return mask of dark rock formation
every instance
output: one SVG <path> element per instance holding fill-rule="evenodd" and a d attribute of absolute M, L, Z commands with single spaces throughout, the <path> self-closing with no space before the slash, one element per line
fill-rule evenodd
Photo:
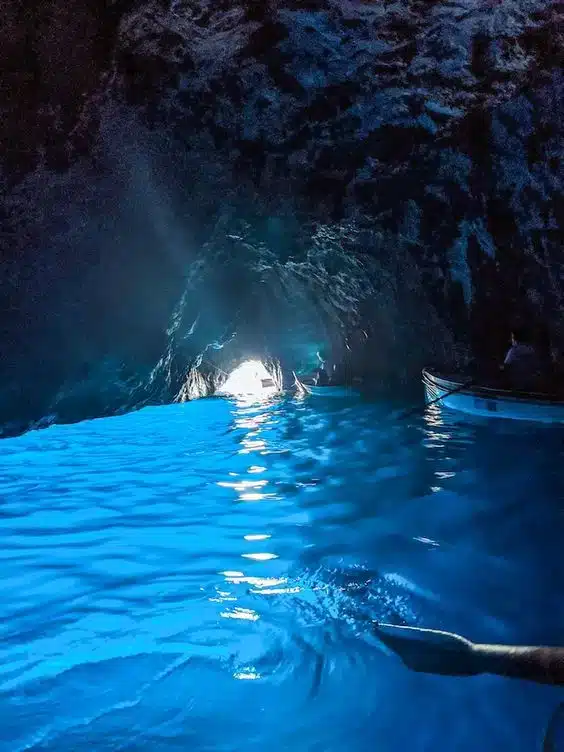
<path fill-rule="evenodd" d="M 75 420 L 211 390 L 223 372 L 249 355 L 279 359 L 284 367 L 307 367 L 319 346 L 329 348 L 350 370 L 382 383 L 412 378 L 425 361 L 499 358 L 513 317 L 528 316 L 544 326 L 553 345 L 563 348 L 564 271 L 562 138 L 563 134 L 562 3 L 531 0 L 455 0 L 366 3 L 346 1 L 109 0 L 105 5 L 56 0 L 45 3 L 3 0 L 0 34 L 0 216 L 2 335 L 0 418 L 5 434 L 48 420 Z"/>

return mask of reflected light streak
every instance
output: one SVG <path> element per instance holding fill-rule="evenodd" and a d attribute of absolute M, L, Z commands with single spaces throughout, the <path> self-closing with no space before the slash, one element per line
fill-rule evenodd
<path fill-rule="evenodd" d="M 224 618 L 238 619 L 243 620 L 252 621 L 256 621 L 260 618 L 258 614 L 253 610 L 239 607 L 235 607 L 234 609 L 227 611 L 221 612 L 220 616 Z"/>
<path fill-rule="evenodd" d="M 256 489 L 261 488 L 268 484 L 268 480 L 247 481 L 244 480 L 240 481 L 233 482 L 225 481 L 221 481 L 217 483 L 218 486 L 227 488 L 231 488 L 237 491 L 244 491 L 247 489 Z"/>
<path fill-rule="evenodd" d="M 414 540 L 421 542 L 425 544 L 430 545 L 434 547 L 439 547 L 439 543 L 433 540 L 426 537 L 415 537 Z"/>
<path fill-rule="evenodd" d="M 233 676 L 235 679 L 242 680 L 256 680 L 261 678 L 262 676 L 253 669 L 246 669 L 246 670 L 234 673 Z"/>
<path fill-rule="evenodd" d="M 252 418 L 248 418 L 242 419 L 240 418 L 235 420 L 234 425 L 234 429 L 239 430 L 244 429 L 248 429 L 252 430 L 260 428 L 260 416 L 258 416 L 258 419 Z"/>
<path fill-rule="evenodd" d="M 260 541 L 265 540 L 270 538 L 272 536 L 265 534 L 249 534 L 244 536 L 244 539 L 248 541 Z"/>
<path fill-rule="evenodd" d="M 239 454 L 247 454 L 259 450 L 266 448 L 266 442 L 263 440 L 248 440 L 246 439 L 242 441 L 244 449 L 239 450 Z"/>
<path fill-rule="evenodd" d="M 441 416 L 441 407 L 438 405 L 433 405 L 427 407 L 424 414 L 424 417 L 427 423 L 432 426 L 437 426 L 439 427 L 444 425 L 444 422 Z"/>
<path fill-rule="evenodd" d="M 240 555 L 244 558 L 250 559 L 258 561 L 266 561 L 278 558 L 278 555 L 271 553 L 262 552 L 260 553 L 256 553 L 244 554 Z"/>
<path fill-rule="evenodd" d="M 257 431 L 261 428 L 261 424 L 268 420 L 269 415 L 265 413 L 262 413 L 255 416 L 249 417 L 242 419 L 240 418 L 235 421 L 235 428 L 239 429 L 244 428 L 253 429 Z"/>
<path fill-rule="evenodd" d="M 249 502 L 258 501 L 275 498 L 275 494 L 251 493 L 243 493 L 239 495 L 239 500 Z"/>
<path fill-rule="evenodd" d="M 225 579 L 231 584 L 248 584 L 257 588 L 264 588 L 275 587 L 283 585 L 287 582 L 287 578 L 265 578 L 249 576 L 247 577 L 240 573 L 235 577 L 229 577 Z"/>
<path fill-rule="evenodd" d="M 219 603 L 235 601 L 238 599 L 231 594 L 231 593 L 226 591 L 216 590 L 216 596 L 208 598 L 209 602 Z"/>
<path fill-rule="evenodd" d="M 426 432 L 428 437 L 430 440 L 445 441 L 451 438 L 451 435 L 448 433 L 429 430 Z"/>

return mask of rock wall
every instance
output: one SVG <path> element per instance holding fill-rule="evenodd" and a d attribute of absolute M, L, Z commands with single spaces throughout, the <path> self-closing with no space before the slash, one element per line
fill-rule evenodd
<path fill-rule="evenodd" d="M 525 315 L 544 325 L 554 346 L 564 347 L 562 320 L 564 290 L 562 137 L 563 133 L 563 3 L 530 0 L 352 3 L 344 0 L 213 2 L 134 0 L 94 4 L 1 2 L 0 163 L 0 236 L 3 321 L 0 416 L 6 434 L 42 421 L 78 419 L 185 396 L 185 377 L 195 366 L 210 389 L 224 371 L 249 354 L 278 359 L 289 367 L 307 366 L 318 347 L 327 347 L 354 372 L 381 383 L 410 380 L 424 362 L 500 358 L 512 318 Z"/>

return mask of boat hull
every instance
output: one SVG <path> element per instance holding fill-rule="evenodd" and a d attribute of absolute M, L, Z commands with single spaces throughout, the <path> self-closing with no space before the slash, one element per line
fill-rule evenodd
<path fill-rule="evenodd" d="M 313 396 L 328 398 L 349 398 L 358 396 L 358 392 L 348 387 L 336 386 L 313 386 L 305 385 L 306 392 Z"/>
<path fill-rule="evenodd" d="M 359 393 L 355 390 L 349 387 L 343 386 L 332 386 L 328 385 L 324 386 L 319 386 L 312 384 L 308 384 L 301 381 L 294 373 L 295 385 L 300 394 L 304 395 L 327 398 L 344 398 L 348 399 L 359 396 Z"/>
<path fill-rule="evenodd" d="M 442 376 L 425 368 L 422 375 L 427 402 L 441 398 L 440 403 L 446 407 L 469 414 L 487 417 L 493 417 L 547 423 L 564 423 L 564 400 L 548 395 L 516 392 L 480 386 L 464 386 L 464 379 L 456 380 L 452 377 Z M 453 390 L 459 390 L 452 394 L 448 394 Z"/>

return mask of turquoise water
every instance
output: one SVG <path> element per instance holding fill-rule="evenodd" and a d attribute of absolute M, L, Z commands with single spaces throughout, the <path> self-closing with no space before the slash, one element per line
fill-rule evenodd
<path fill-rule="evenodd" d="M 503 421 L 473 421 L 437 410 L 397 423 L 389 417 L 390 405 L 314 400 L 248 404 L 216 399 L 140 411 L 126 416 L 57 427 L 0 442 L 0 749 L 12 752 L 145 751 L 306 751 L 539 750 L 547 720 L 562 697 L 560 690 L 496 677 L 450 678 L 412 673 L 382 648 L 369 627 L 373 619 L 453 630 L 479 641 L 562 644 L 564 631 L 563 502 L 564 486 L 562 433 L 557 429 Z"/>

